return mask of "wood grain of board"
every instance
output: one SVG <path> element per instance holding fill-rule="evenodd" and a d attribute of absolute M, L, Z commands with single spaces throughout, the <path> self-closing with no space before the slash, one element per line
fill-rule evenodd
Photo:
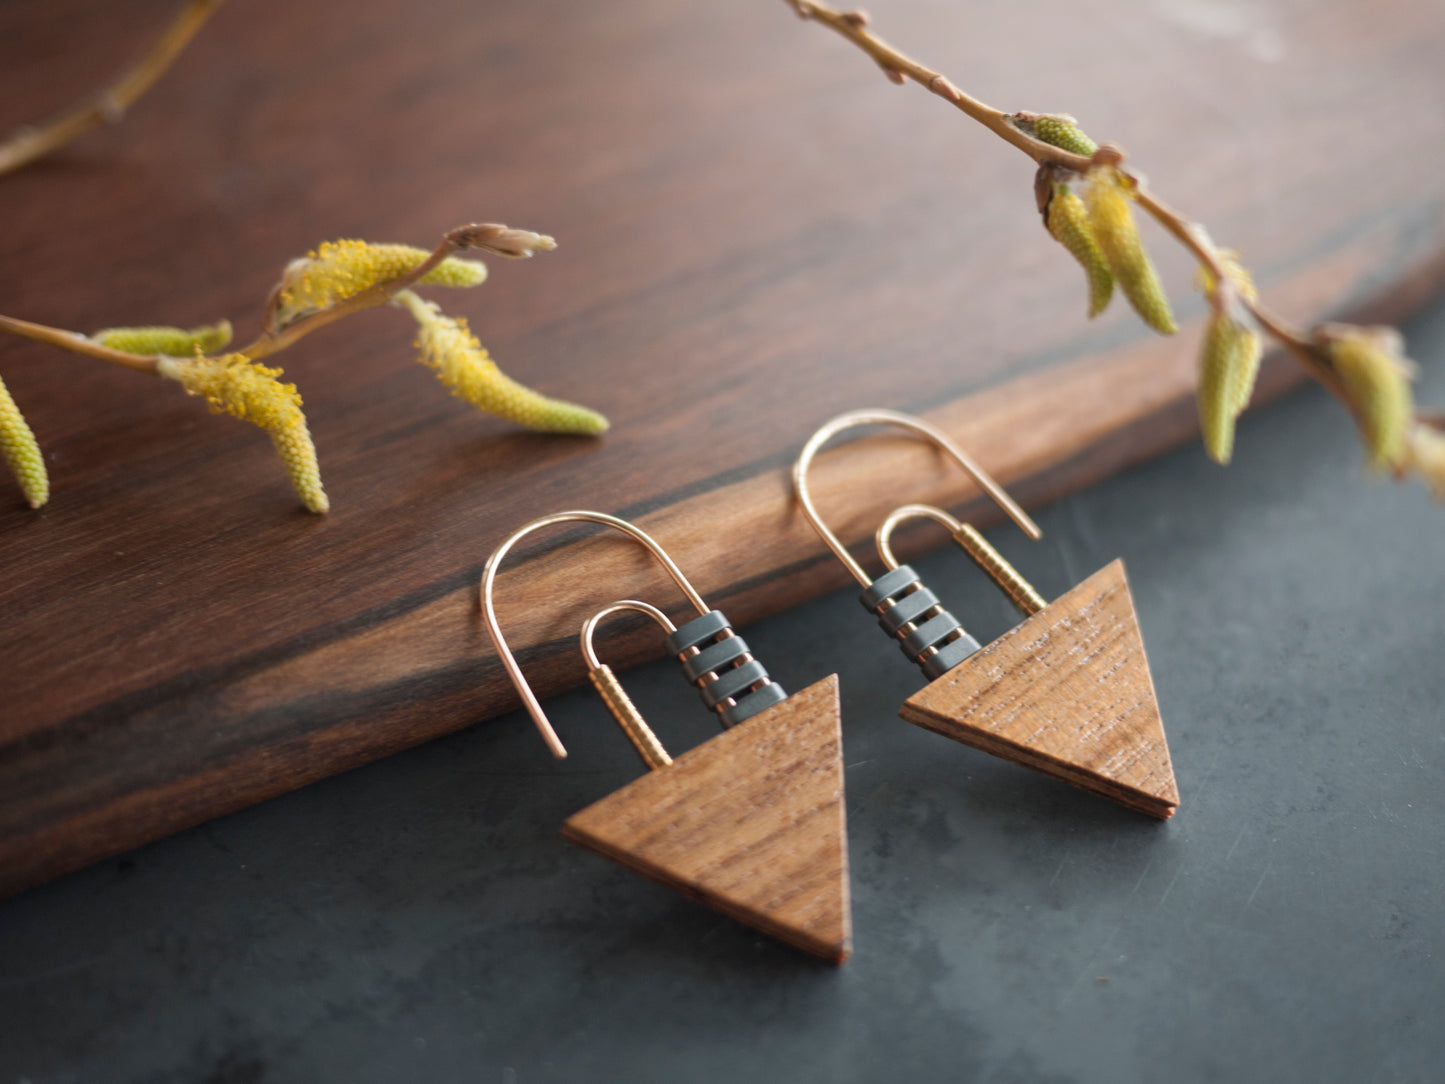
<path fill-rule="evenodd" d="M 1165 733 L 1123 562 L 1117 559 L 908 698 L 900 709 L 902 718 L 960 742 L 1039 771 L 1159 819 L 1171 817 L 1181 803 Z"/>
<path fill-rule="evenodd" d="M 480 625 L 474 588 L 488 551 L 522 521 L 570 506 L 633 517 L 673 552 L 710 602 L 743 624 L 845 581 L 790 503 L 784 471 L 808 433 L 836 412 L 876 404 L 923 414 L 948 429 L 1023 500 L 1035 505 L 1195 436 L 1190 390 L 1200 311 L 1183 257 L 1150 234 L 1185 327 L 1174 340 L 1151 338 L 1121 306 L 1086 322 L 1081 274 L 1038 225 L 1028 161 L 917 88 L 893 88 L 857 50 L 774 2 L 747 5 L 361 0 L 347 7 L 254 0 L 227 5 L 126 121 L 0 182 L 0 312 L 83 331 L 125 323 L 195 324 L 227 316 L 247 338 L 280 267 L 326 238 L 352 236 L 425 245 L 464 220 L 503 221 L 555 234 L 560 249 L 522 264 L 496 261 L 485 287 L 437 298 L 472 324 L 504 369 L 532 385 L 603 409 L 615 426 L 602 441 L 536 437 L 470 411 L 412 362 L 407 318 L 385 309 L 335 325 L 276 358 L 303 394 L 334 511 L 323 519 L 301 512 L 261 432 L 206 411 L 173 387 L 25 341 L 0 340 L 0 371 L 47 451 L 54 497 L 38 515 L 0 482 L 0 893 L 506 711 L 515 700 Z M 1389 5 L 1288 0 L 1231 23 L 1201 21 L 1186 4 L 996 5 L 987 10 L 896 0 L 871 11 L 881 33 L 1006 109 L 1069 110 L 1095 137 L 1123 143 L 1162 194 L 1243 251 L 1273 304 L 1300 319 L 1354 312 L 1394 320 L 1428 295 L 1440 279 L 1445 112 L 1427 107 L 1445 93 L 1445 13 L 1428 0 Z M 0 130 L 50 114 L 123 65 L 170 14 L 172 1 L 16 0 L 0 7 Z M 544 693 L 583 681 L 573 637 L 586 609 L 624 595 L 673 598 L 635 548 L 580 531 L 548 537 L 510 563 L 498 586 L 503 621 Z M 822 456 L 816 475 L 820 503 L 845 540 L 862 540 L 896 501 L 970 502 L 974 494 L 918 444 L 881 438 Z M 605 649 L 620 664 L 655 653 L 656 640 L 620 622 Z M 1262 395 L 1287 387 L 1293 370 L 1272 364 Z"/>
<path fill-rule="evenodd" d="M 852 930 L 838 679 L 831 674 L 568 818 L 563 827 L 564 837 L 745 923 L 830 962 L 842 964 L 851 952 Z"/>

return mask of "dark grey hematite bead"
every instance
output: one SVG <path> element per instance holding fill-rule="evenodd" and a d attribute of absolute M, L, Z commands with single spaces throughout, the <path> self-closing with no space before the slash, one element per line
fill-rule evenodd
<path fill-rule="evenodd" d="M 735 635 L 705 648 L 696 655 L 684 658 L 681 664 L 686 675 L 690 681 L 696 682 L 710 671 L 719 671 L 749 652 L 748 646 L 742 637 Z"/>
<path fill-rule="evenodd" d="M 721 611 L 714 610 L 685 624 L 667 637 L 667 648 L 676 656 L 688 680 L 697 687 L 703 703 L 718 714 L 725 727 L 731 727 L 785 699 L 787 694 L 779 684 L 770 680 L 766 669 L 760 661 L 753 659 L 738 664 L 738 660 L 751 653 L 746 641 L 735 633 Z M 697 654 L 681 657 L 689 648 L 698 648 Z M 716 674 L 715 680 L 707 680 L 707 674 Z M 723 706 L 728 699 L 735 701 L 731 706 Z M 757 690 L 750 687 L 765 681 Z"/>
<path fill-rule="evenodd" d="M 876 614 L 882 602 L 899 594 L 910 585 L 920 583 L 917 574 L 908 565 L 901 565 L 897 568 L 886 572 L 860 593 L 860 601 L 864 608 Z"/>
<path fill-rule="evenodd" d="M 959 638 L 940 647 L 936 653 L 918 660 L 926 677 L 933 680 L 943 675 L 980 649 L 978 642 L 970 634 L 962 633 Z"/>
<path fill-rule="evenodd" d="M 667 637 L 666 641 L 669 652 L 674 655 L 678 655 L 689 648 L 712 639 L 719 633 L 730 628 L 729 623 L 721 611 L 713 610 L 708 613 L 689 621 Z"/>
<path fill-rule="evenodd" d="M 933 607 L 939 605 L 939 600 L 929 589 L 921 588 L 898 599 L 893 606 L 881 612 L 878 617 L 880 624 L 889 635 L 896 635 L 904 624 L 915 621 Z"/>
<path fill-rule="evenodd" d="M 724 709 L 720 714 L 724 727 L 731 727 L 786 699 L 787 693 L 777 682 L 771 682 L 754 691 L 746 694 L 731 707 Z"/>
<path fill-rule="evenodd" d="M 881 628 L 898 642 L 905 656 L 920 667 L 930 680 L 937 678 L 979 649 L 977 641 L 967 634 L 953 615 L 941 607 L 936 596 L 922 585 L 916 573 L 906 564 L 882 575 L 860 593 L 860 601 L 878 620 Z M 923 617 L 936 607 L 938 612 L 928 617 Z M 916 627 L 904 629 L 917 621 Z"/>
<path fill-rule="evenodd" d="M 721 671 L 716 680 L 704 682 L 700 687 L 700 693 L 705 704 L 710 708 L 714 708 L 725 699 L 739 697 L 748 687 L 768 677 L 766 669 L 760 662 L 753 660 L 734 668 Z"/>

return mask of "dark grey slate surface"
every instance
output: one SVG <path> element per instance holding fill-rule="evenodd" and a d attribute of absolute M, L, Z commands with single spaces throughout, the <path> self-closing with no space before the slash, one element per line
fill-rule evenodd
<path fill-rule="evenodd" d="M 774 675 L 794 690 L 836 669 L 842 676 L 856 932 L 856 957 L 840 971 L 814 962 L 559 840 L 560 820 L 636 775 L 635 758 L 590 693 L 561 697 L 552 708 L 572 758 L 554 764 L 524 717 L 509 717 L 180 835 L 0 903 L 0 1082 L 597 1081 L 1439 1081 L 1445 1068 L 1442 870 L 1445 866 L 1445 512 L 1414 487 L 1367 480 L 1345 419 L 1313 391 L 1245 422 L 1233 468 L 1220 471 L 1192 447 L 1043 512 L 1044 542 L 1000 531 L 990 536 L 1052 597 L 1119 554 L 1126 558 L 1172 746 L 1184 806 L 1164 826 L 900 722 L 894 712 L 921 680 L 845 591 L 746 631 Z M 710 735 L 709 724 L 670 663 L 629 675 L 628 686 L 675 751 Z M 970 629 L 988 639 L 1009 625 L 1008 606 L 951 551 L 915 563 Z M 1427 399 L 1445 403 L 1445 305 L 1410 329 Z"/>

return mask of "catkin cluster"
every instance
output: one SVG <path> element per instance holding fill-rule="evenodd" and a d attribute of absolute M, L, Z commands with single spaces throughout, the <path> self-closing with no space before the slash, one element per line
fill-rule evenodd
<path fill-rule="evenodd" d="M 270 437 L 296 493 L 311 512 L 325 513 L 330 504 L 322 485 L 316 451 L 296 386 L 279 380 L 282 371 L 257 362 L 316 327 L 349 311 L 395 301 L 417 320 L 419 357 L 455 395 L 483 410 L 534 430 L 596 436 L 608 428 L 607 418 L 586 407 L 542 395 L 503 374 L 461 318 L 449 318 L 406 286 L 470 287 L 484 283 L 488 271 L 482 262 L 441 254 L 467 247 L 518 260 L 556 247 L 550 236 L 493 224 L 463 226 L 449 233 L 437 255 L 410 246 L 349 240 L 327 242 L 286 269 L 268 304 L 264 335 L 249 347 L 222 355 L 233 334 L 228 321 L 191 329 L 157 326 L 108 328 L 86 337 L 28 324 L 44 332 L 47 341 L 157 374 L 181 385 L 188 394 L 205 398 L 213 410 L 256 424 Z M 0 451 L 33 508 L 47 501 L 50 485 L 40 447 L 4 384 L 0 381 Z M 347 302 L 350 308 L 307 324 L 307 319 Z"/>
<path fill-rule="evenodd" d="M 419 267 L 431 254 L 425 250 L 401 244 L 373 244 L 351 238 L 323 243 L 317 250 L 289 264 L 275 293 L 271 315 L 272 326 L 280 330 L 307 315 L 321 311 L 361 293 L 380 283 L 398 278 Z M 486 280 L 487 267 L 480 261 L 448 257 L 419 280 L 418 284 L 465 288 L 479 285 Z"/>
<path fill-rule="evenodd" d="M 1091 161 L 1083 172 L 1044 164 L 1035 182 L 1046 229 L 1085 270 L 1088 286 L 1088 313 L 1091 318 L 1105 309 L 1116 285 L 1148 326 L 1165 335 L 1178 330 L 1167 295 L 1140 239 L 1131 208 L 1138 194 L 1135 180 L 1117 166 L 1121 156 L 1110 147 L 1102 152 L 1068 115 L 1015 114 L 1014 124 L 1037 139 Z M 1422 475 L 1436 495 L 1445 499 L 1445 434 L 1416 418 L 1410 384 L 1414 366 L 1403 355 L 1403 344 L 1393 329 L 1327 324 L 1314 331 L 1310 352 L 1332 374 L 1355 415 L 1373 467 Z M 1237 420 L 1249 403 L 1258 377 L 1264 340 L 1252 311 L 1258 297 L 1251 275 L 1232 252 L 1210 249 L 1214 266 L 1202 265 L 1197 282 L 1211 309 L 1201 341 L 1198 364 L 1197 407 L 1204 446 L 1210 457 L 1222 464 L 1231 460 Z"/>
<path fill-rule="evenodd" d="M 1199 354 L 1199 413 L 1207 452 L 1222 464 L 1232 455 L 1236 419 L 1250 399 L 1259 368 L 1263 333 L 1273 336 L 1354 413 L 1374 465 L 1425 477 L 1437 495 L 1445 496 L 1445 415 L 1426 417 L 1415 415 L 1409 385 L 1411 370 L 1398 342 L 1383 337 L 1378 329 L 1323 327 L 1311 335 L 1290 327 L 1258 304 L 1250 276 L 1232 256 L 1217 250 L 1202 228 L 1171 210 L 1146 189 L 1138 175 L 1123 168 L 1124 155 L 1117 147 L 1097 145 L 1068 114 L 1004 113 L 969 95 L 945 77 L 903 54 L 872 32 L 866 12 L 836 10 L 819 0 L 787 0 L 799 17 L 826 25 L 861 48 L 895 84 L 914 81 L 1025 152 L 1038 164 L 1033 188 L 1046 229 L 1086 271 L 1089 317 L 1104 311 L 1117 287 L 1148 326 L 1166 336 L 1178 330 L 1169 300 L 1139 236 L 1132 207 L 1140 206 L 1197 257 L 1206 273 L 1201 286 L 1212 311 Z"/>
<path fill-rule="evenodd" d="M 1048 231 L 1085 270 L 1089 287 L 1088 315 L 1092 318 L 1105 309 L 1116 285 L 1146 324 L 1161 334 L 1172 334 L 1178 329 L 1168 299 L 1139 235 L 1131 207 L 1135 192 L 1131 178 L 1108 161 L 1093 165 L 1082 177 L 1053 167 L 1042 166 L 1039 179 L 1041 208 Z M 1085 157 L 1095 155 L 1099 147 L 1065 114 L 1050 114 L 1016 122 L 1041 141 Z M 1082 197 L 1074 191 L 1075 184 L 1082 189 Z"/>

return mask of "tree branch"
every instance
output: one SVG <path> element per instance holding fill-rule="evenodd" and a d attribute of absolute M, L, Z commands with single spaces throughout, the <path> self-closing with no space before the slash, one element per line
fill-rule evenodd
<path fill-rule="evenodd" d="M 0 146 L 0 175 L 13 171 L 64 146 L 95 129 L 119 122 L 128 110 L 162 75 L 224 0 L 189 0 L 142 58 L 102 91 L 67 111 L 35 126 L 27 126 L 11 134 Z"/>
<path fill-rule="evenodd" d="M 104 346 L 76 333 L 6 316 L 0 314 L 0 330 L 8 331 L 16 335 L 48 343 L 71 352 L 85 355 L 138 371 L 156 373 L 158 359 L 116 350 Z"/>
<path fill-rule="evenodd" d="M 244 348 L 223 351 L 227 354 L 241 354 L 251 360 L 259 360 L 281 351 L 307 335 L 350 314 L 389 303 L 396 293 L 413 285 L 453 254 L 472 248 L 511 258 L 523 258 L 530 254 L 536 235 L 491 223 L 474 223 L 455 228 L 447 233 L 427 259 L 403 275 L 378 283 L 363 291 L 300 320 L 279 332 L 269 329 Z M 157 358 L 125 352 L 106 347 L 80 334 L 0 314 L 0 330 L 51 344 L 63 349 L 135 370 L 157 373 Z M 543 238 L 549 248 L 553 243 L 550 238 Z M 268 314 L 273 306 L 268 302 Z"/>
<path fill-rule="evenodd" d="M 1040 166 L 1085 175 L 1093 166 L 1113 165 L 1132 183 L 1136 202 L 1208 269 L 1215 283 L 1208 300 L 1218 312 L 1236 304 L 1247 310 L 1260 327 L 1287 349 L 1316 380 L 1359 419 L 1359 409 L 1342 384 L 1326 353 L 1304 332 L 1233 288 L 1222 254 L 1202 227 L 1183 216 L 1150 192 L 1143 179 L 1123 167 L 1124 153 L 1117 147 L 1105 144 L 1091 157 L 1072 153 L 1033 137 L 1018 124 L 1035 120 L 1038 115 L 1027 112 L 1005 113 L 962 92 L 945 77 L 895 49 L 868 29 L 869 19 L 863 12 L 841 12 L 815 0 L 784 0 L 801 18 L 824 24 L 863 50 L 898 84 L 909 78 L 958 107 L 961 111 L 1028 155 Z"/>

